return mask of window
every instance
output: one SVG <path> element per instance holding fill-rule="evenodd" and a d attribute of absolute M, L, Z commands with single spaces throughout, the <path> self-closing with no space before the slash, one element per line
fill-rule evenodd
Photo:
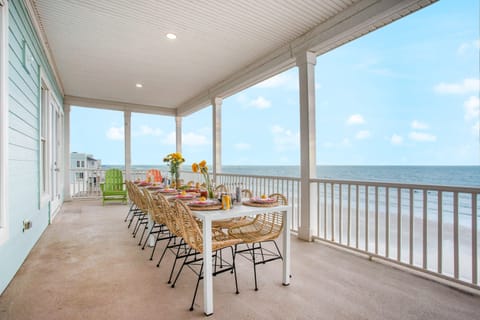
<path fill-rule="evenodd" d="M 76 163 L 78 164 L 76 166 L 78 167 L 76 168 L 80 168 L 80 162 L 78 159 Z"/>
<path fill-rule="evenodd" d="M 81 167 L 84 168 L 85 166 L 85 161 L 81 161 Z"/>
<path fill-rule="evenodd" d="M 7 163 L 8 159 L 7 152 L 8 136 L 7 138 L 8 118 L 7 97 L 8 95 L 6 91 L 7 87 L 7 31 L 8 29 L 7 24 L 8 10 L 6 1 L 0 0 L 0 245 L 8 239 L 8 227 L 7 204 Z"/>

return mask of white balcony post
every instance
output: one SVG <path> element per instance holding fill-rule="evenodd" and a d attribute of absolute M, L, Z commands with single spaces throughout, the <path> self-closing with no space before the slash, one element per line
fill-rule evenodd
<path fill-rule="evenodd" d="M 213 139 L 213 163 L 212 167 L 214 180 L 216 180 L 216 174 L 221 172 L 221 165 L 222 167 L 221 158 L 221 108 L 223 99 L 215 96 L 212 100 L 212 118 L 213 116 L 212 123 L 213 131 L 212 135 Z"/>
<path fill-rule="evenodd" d="M 124 149 L 125 155 L 125 180 L 131 180 L 131 112 L 129 111 L 124 111 L 124 125 L 125 151 Z"/>
<path fill-rule="evenodd" d="M 70 116 L 71 106 L 68 104 L 64 104 L 63 111 L 64 109 L 64 134 L 63 132 L 64 138 L 63 140 L 64 144 L 64 190 L 63 189 L 64 196 L 64 201 L 71 201 L 71 182 L 70 161 Z"/>
<path fill-rule="evenodd" d="M 310 52 L 306 52 L 296 57 L 296 63 L 299 69 L 299 78 L 300 118 L 300 159 L 301 169 L 300 167 L 301 179 L 300 185 L 301 191 L 301 200 L 300 225 L 298 235 L 300 239 L 311 241 L 312 239 L 313 216 L 310 211 L 310 202 L 311 196 L 310 183 L 310 179 L 316 177 L 316 141 L 315 118 L 315 71 L 316 57 L 314 53 Z"/>
<path fill-rule="evenodd" d="M 176 129 L 176 152 L 182 153 L 182 117 L 178 116 L 175 117 Z"/>

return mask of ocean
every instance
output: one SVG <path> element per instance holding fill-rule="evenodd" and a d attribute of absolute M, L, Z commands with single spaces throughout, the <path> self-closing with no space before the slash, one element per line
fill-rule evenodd
<path fill-rule="evenodd" d="M 322 165 L 317 167 L 317 178 L 345 180 L 370 181 L 400 183 L 422 184 L 448 186 L 480 187 L 480 166 L 344 166 Z M 243 174 L 271 176 L 300 177 L 300 166 L 268 166 L 264 165 L 232 166 L 222 166 L 222 173 Z M 150 168 L 158 168 L 164 172 L 169 171 L 165 165 L 158 166 L 152 165 L 132 165 L 132 170 L 146 170 Z M 190 165 L 185 165 L 182 169 L 188 173 L 190 170 Z M 105 165 L 104 168 L 115 167 L 124 167 L 120 166 Z"/>

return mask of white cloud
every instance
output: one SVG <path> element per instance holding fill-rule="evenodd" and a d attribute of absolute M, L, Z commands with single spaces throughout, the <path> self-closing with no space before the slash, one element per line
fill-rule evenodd
<path fill-rule="evenodd" d="M 476 96 L 470 96 L 469 99 L 464 102 L 465 112 L 465 119 L 468 120 L 478 118 L 480 114 L 480 98 Z"/>
<path fill-rule="evenodd" d="M 477 121 L 472 127 L 472 132 L 476 137 L 480 137 L 480 121 Z"/>
<path fill-rule="evenodd" d="M 390 139 L 390 142 L 395 145 L 398 145 L 403 143 L 403 137 L 399 135 L 395 134 L 394 133 Z"/>
<path fill-rule="evenodd" d="M 347 120 L 347 125 L 365 124 L 365 121 L 362 115 L 358 114 L 352 114 Z"/>
<path fill-rule="evenodd" d="M 250 101 L 249 105 L 256 108 L 261 109 L 265 109 L 271 107 L 271 101 L 268 100 L 261 96 L 259 96 L 259 97 L 251 101 Z"/>
<path fill-rule="evenodd" d="M 351 143 L 349 139 L 348 138 L 344 138 L 341 143 L 341 145 L 347 147 L 351 146 Z"/>
<path fill-rule="evenodd" d="M 124 128 L 122 127 L 118 127 L 112 126 L 114 127 L 109 128 L 106 134 L 107 138 L 111 140 L 123 140 L 124 138 Z"/>
<path fill-rule="evenodd" d="M 330 148 L 334 147 L 334 144 L 331 142 L 325 142 L 321 145 L 325 148 Z"/>
<path fill-rule="evenodd" d="M 187 132 L 182 135 L 182 144 L 186 146 L 202 146 L 207 145 L 210 143 L 208 138 L 205 135 L 197 133 L 191 132 Z"/>
<path fill-rule="evenodd" d="M 286 72 L 274 76 L 255 85 L 254 88 L 265 89 L 278 88 L 282 87 L 287 89 L 298 90 L 298 79 L 295 74 L 287 72 Z"/>
<path fill-rule="evenodd" d="M 441 83 L 435 86 L 434 89 L 436 92 L 444 94 L 463 94 L 475 92 L 480 92 L 480 79 L 476 78 L 466 78 L 460 83 Z"/>
<path fill-rule="evenodd" d="M 457 51 L 458 54 L 462 55 L 466 53 L 472 49 L 480 49 L 480 40 L 473 40 L 473 41 L 461 43 Z"/>
<path fill-rule="evenodd" d="M 160 136 L 164 133 L 163 132 L 160 128 L 153 128 L 146 125 L 142 125 L 141 127 L 140 125 L 140 130 L 134 135 L 141 136 Z"/>
<path fill-rule="evenodd" d="M 361 130 L 360 132 L 359 130 L 355 136 L 356 139 L 358 140 L 362 140 L 370 137 L 371 135 L 371 133 L 367 130 Z"/>
<path fill-rule="evenodd" d="M 436 136 L 428 133 L 412 131 L 411 133 L 410 131 L 409 138 L 412 140 L 420 142 L 433 142 L 437 140 Z"/>
<path fill-rule="evenodd" d="M 182 135 L 182 144 L 185 146 L 191 147 L 208 145 L 210 142 L 208 138 L 204 135 L 200 133 L 192 132 L 187 132 Z M 165 139 L 162 139 L 162 144 L 167 145 L 175 145 L 176 143 L 176 134 L 174 130 L 166 135 Z"/>
<path fill-rule="evenodd" d="M 276 88 L 286 84 L 288 81 L 288 77 L 284 74 L 279 74 L 275 76 L 274 76 L 255 85 L 254 87 L 261 88 Z"/>
<path fill-rule="evenodd" d="M 238 150 L 249 150 L 251 147 L 251 145 L 247 143 L 243 143 L 242 142 L 234 144 L 234 148 Z"/>
<path fill-rule="evenodd" d="M 411 124 L 411 127 L 414 129 L 418 129 L 422 130 L 427 129 L 429 128 L 428 124 L 415 120 L 413 120 Z"/>
<path fill-rule="evenodd" d="M 176 143 L 176 135 L 175 131 L 173 131 L 168 134 L 167 133 L 166 139 L 162 139 L 162 144 L 167 145 L 175 145 Z"/>
<path fill-rule="evenodd" d="M 284 151 L 293 149 L 298 148 L 299 144 L 300 138 L 299 132 L 293 132 L 290 130 L 277 125 L 275 125 L 270 129 L 274 136 L 274 140 L 273 141 L 277 151 Z"/>

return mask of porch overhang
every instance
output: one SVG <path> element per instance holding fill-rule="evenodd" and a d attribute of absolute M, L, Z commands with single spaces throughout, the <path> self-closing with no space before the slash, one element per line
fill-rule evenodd
<path fill-rule="evenodd" d="M 148 0 L 125 4 L 113 1 L 106 4 L 93 1 L 75 1 L 63 4 L 48 0 L 28 0 L 27 6 L 49 60 L 68 104 L 176 116 L 186 116 L 210 105 L 212 98 L 218 97 L 223 99 L 294 66 L 298 56 L 310 51 L 317 56 L 422 8 L 437 0 L 355 0 L 305 1 L 297 3 L 270 0 L 261 2 L 251 1 L 228 3 L 213 1 L 203 5 L 181 2 L 174 3 Z M 163 35 L 171 30 L 180 33 L 176 43 L 165 39 Z M 134 85 L 144 81 L 144 89 L 138 90 Z"/>

